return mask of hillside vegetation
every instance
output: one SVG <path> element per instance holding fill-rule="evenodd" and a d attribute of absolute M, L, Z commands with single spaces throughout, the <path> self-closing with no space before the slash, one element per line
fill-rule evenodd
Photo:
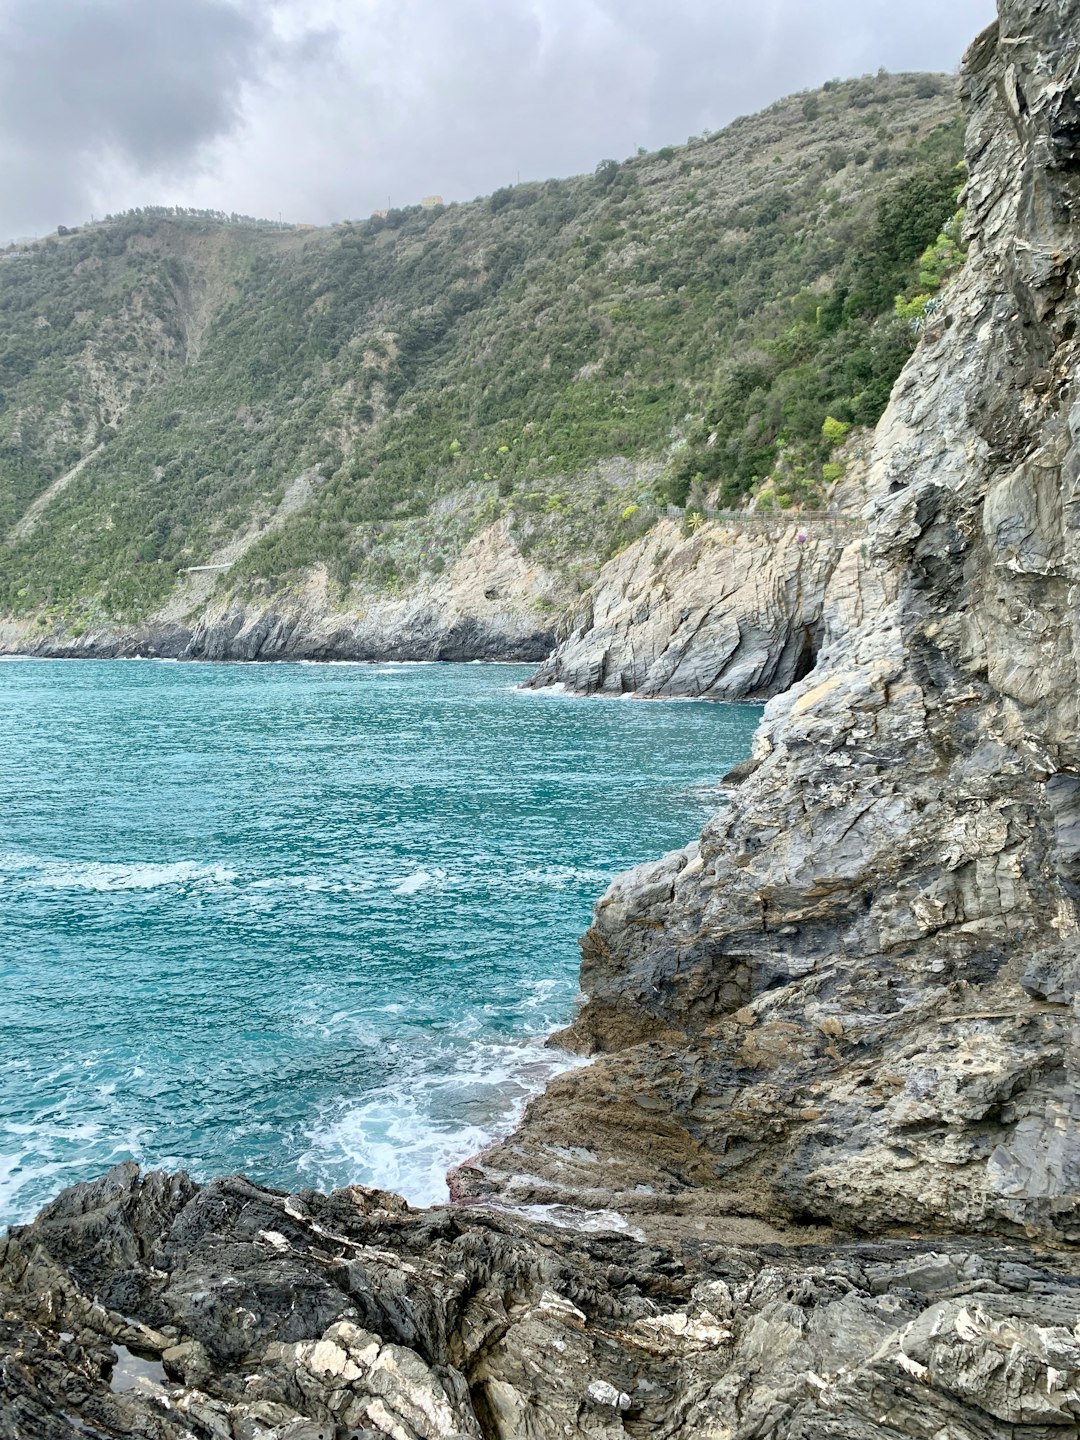
<path fill-rule="evenodd" d="M 815 505 L 838 468 L 829 456 L 851 426 L 873 424 L 914 341 L 920 317 L 960 253 L 949 223 L 956 211 L 962 135 L 949 79 L 878 75 L 783 101 L 714 135 L 598 167 L 592 176 L 515 186 L 468 204 L 404 211 L 315 231 L 164 212 L 135 213 L 0 255 L 0 610 L 69 624 L 140 618 L 162 604 L 187 566 L 228 563 L 218 586 L 255 596 L 283 589 L 320 563 L 342 591 L 402 587 L 445 566 L 479 527 L 504 514 L 524 552 L 584 585 L 607 555 L 649 526 L 657 506 L 743 503 Z"/>

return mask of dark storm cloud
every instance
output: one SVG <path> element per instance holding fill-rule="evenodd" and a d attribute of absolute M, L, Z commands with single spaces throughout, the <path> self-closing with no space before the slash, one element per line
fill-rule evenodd
<path fill-rule="evenodd" d="M 462 199 L 515 180 L 578 172 L 609 156 L 622 159 L 641 145 L 651 149 L 715 127 L 801 88 L 884 66 L 893 69 L 954 70 L 966 46 L 994 15 L 993 0 L 815 0 L 501 0 L 370 0 L 348 20 L 340 17 L 342 88 L 322 95 L 322 110 L 308 107 L 305 124 L 323 136 L 326 154 L 341 162 L 306 166 L 302 178 L 277 156 L 280 208 L 311 219 L 358 214 L 376 205 L 408 203 L 429 192 Z M 251 180 L 265 171 L 255 146 L 247 169 Z"/>
<path fill-rule="evenodd" d="M 0 229 L 35 228 L 81 217 L 104 170 L 145 177 L 189 171 L 208 143 L 230 133 L 240 121 L 242 93 L 276 57 L 269 10 L 209 0 L 0 0 Z M 324 37 L 307 35 L 305 61 L 317 60 Z"/>
<path fill-rule="evenodd" d="M 415 200 L 427 192 L 464 199 L 506 183 L 589 169 L 601 158 L 680 141 L 800 88 L 877 68 L 954 70 L 967 43 L 994 15 L 992 0 L 684 0 L 197 0 L 0 0 L 0 234 L 44 228 L 98 209 L 151 201 L 189 202 L 318 222 Z"/>

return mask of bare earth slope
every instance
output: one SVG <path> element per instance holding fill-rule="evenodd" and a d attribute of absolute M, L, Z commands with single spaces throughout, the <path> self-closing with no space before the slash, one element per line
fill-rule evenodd
<path fill-rule="evenodd" d="M 566 1039 L 599 1060 L 562 1078 L 533 1106 L 518 1134 L 459 1177 L 462 1190 L 525 1201 L 569 1201 L 636 1212 L 734 1213 L 812 1218 L 871 1233 L 905 1225 L 1079 1239 L 1080 1139 L 1077 1129 L 1080 848 L 1080 589 L 1080 402 L 1077 395 L 1080 156 L 1080 6 L 1003 0 L 1000 27 L 977 42 L 968 59 L 970 261 L 902 377 L 876 437 L 869 537 L 850 546 L 825 597 L 825 651 L 816 671 L 768 707 L 752 770 L 693 847 L 620 878 L 601 902 L 583 948 L 586 1004 Z"/>

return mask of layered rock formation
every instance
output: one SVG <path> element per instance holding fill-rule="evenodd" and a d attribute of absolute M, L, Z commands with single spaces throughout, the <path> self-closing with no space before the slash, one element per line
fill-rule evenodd
<path fill-rule="evenodd" d="M 143 655 L 206 660 L 295 660 L 300 659 L 537 661 L 548 655 L 554 643 L 554 617 L 567 596 L 566 582 L 525 558 L 501 520 L 478 533 L 447 573 L 399 593 L 373 592 L 362 606 L 343 610 L 334 600 L 325 570 L 317 569 L 302 587 L 262 603 L 213 600 L 214 572 L 198 572 L 151 621 L 126 629 L 88 630 L 76 639 L 63 632 L 42 633 L 31 625 L 0 624 L 0 652 L 58 657 Z"/>
<path fill-rule="evenodd" d="M 709 522 L 687 538 L 671 520 L 662 520 L 642 539 L 602 566 L 597 581 L 575 606 L 567 580 L 524 556 L 503 520 L 478 532 L 446 574 L 425 580 L 398 593 L 372 592 L 362 603 L 341 607 L 323 567 L 309 574 L 304 584 L 262 601 L 215 597 L 216 570 L 195 571 L 150 621 L 127 628 L 88 629 L 75 639 L 65 631 L 42 631 L 32 623 L 0 623 L 0 652 L 49 657 L 153 656 L 194 660 L 543 661 L 529 685 L 562 685 L 574 692 L 757 701 L 782 692 L 812 668 L 822 633 L 825 590 L 847 543 L 862 526 L 852 515 L 796 521 L 747 516 L 725 523 Z M 234 545 L 221 555 L 232 564 L 243 552 Z"/>
<path fill-rule="evenodd" d="M 1080 1144 L 1076 1103 L 1080 1045 L 1080 396 L 1077 392 L 1080 306 L 1080 0 L 1000 0 L 1000 21 L 969 53 L 971 259 L 901 381 L 876 442 L 869 535 L 845 549 L 822 602 L 823 648 L 816 670 L 769 705 L 752 761 L 731 779 L 731 799 L 693 846 L 621 878 L 601 903 L 583 949 L 586 1004 L 565 1039 L 598 1058 L 554 1082 L 513 1137 L 455 1174 L 458 1197 L 565 1208 L 543 1212 L 625 1232 L 593 1234 L 465 1205 L 416 1213 L 380 1191 L 285 1196 L 234 1178 L 199 1188 L 184 1176 L 139 1176 L 132 1165 L 67 1193 L 0 1248 L 0 1438 L 136 1435 L 161 1440 L 409 1440 L 471 1436 L 490 1440 L 888 1437 L 1041 1440 L 1080 1432 Z"/>
<path fill-rule="evenodd" d="M 709 522 L 687 537 L 672 520 L 661 521 L 647 536 L 607 563 L 566 624 L 558 646 L 529 684 L 537 688 L 557 684 L 582 695 L 634 693 L 645 698 L 678 696 L 728 700 L 768 698 L 787 689 L 813 666 L 821 636 L 824 596 L 829 579 L 856 525 L 846 519 L 793 521 L 748 515 L 728 522 Z"/>
<path fill-rule="evenodd" d="M 583 984 L 588 1000 L 565 1040 L 598 1060 L 561 1078 L 532 1107 L 520 1132 L 459 1175 L 462 1191 L 526 1202 L 571 1202 L 645 1214 L 789 1216 L 877 1234 L 895 1227 L 1040 1236 L 1056 1243 L 1080 1240 L 1080 1047 L 1080 614 L 1080 337 L 1080 7 L 1075 0 L 1002 0 L 999 22 L 970 51 L 963 80 L 969 109 L 968 266 L 933 318 L 880 427 L 868 481 L 873 504 L 867 539 L 849 546 L 825 595 L 823 652 L 817 670 L 768 707 L 753 759 L 699 843 L 620 879 L 601 902 L 584 945 Z"/>
<path fill-rule="evenodd" d="M 532 1440 L 797 1436 L 1046 1437 L 1075 1433 L 1080 1424 L 1080 1348 L 1075 1335 L 1077 1282 L 1069 1267 L 1018 1248 L 897 1244 L 763 1252 L 701 1241 L 677 1251 L 610 1235 L 592 1237 L 460 1209 L 411 1213 L 397 1197 L 358 1189 L 287 1196 L 235 1178 L 199 1188 L 184 1176 L 146 1175 L 125 1164 L 91 1185 L 75 1187 L 0 1247 L 0 1440 L 67 1440 L 121 1436 L 161 1440 Z"/>

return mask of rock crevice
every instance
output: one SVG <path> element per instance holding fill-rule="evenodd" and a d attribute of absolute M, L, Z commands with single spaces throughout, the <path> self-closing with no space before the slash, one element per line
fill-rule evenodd
<path fill-rule="evenodd" d="M 607 563 L 564 626 L 557 647 L 529 684 L 537 688 L 557 684 L 579 694 L 635 694 L 644 698 L 691 697 L 725 700 L 764 699 L 786 690 L 813 667 L 822 635 L 825 589 L 858 522 L 839 517 L 833 520 L 710 521 L 688 536 L 671 520 L 662 520 L 647 536 Z"/>

